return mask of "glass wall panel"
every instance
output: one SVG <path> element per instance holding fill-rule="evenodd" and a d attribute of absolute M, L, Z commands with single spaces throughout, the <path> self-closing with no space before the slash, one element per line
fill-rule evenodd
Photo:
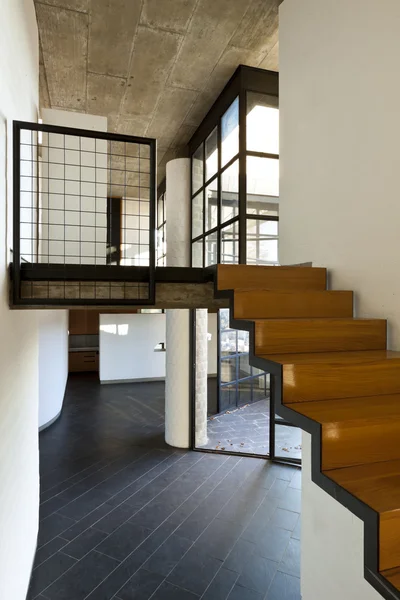
<path fill-rule="evenodd" d="M 247 219 L 247 264 L 278 264 L 278 222 L 256 219 Z"/>
<path fill-rule="evenodd" d="M 302 445 L 302 432 L 300 428 L 276 424 L 275 425 L 275 451 L 276 457 L 290 459 L 301 459 Z"/>
<path fill-rule="evenodd" d="M 251 92 L 247 92 L 247 115 L 246 120 L 247 130 L 246 134 L 247 138 L 247 150 L 272 154 L 279 154 L 279 117 L 278 98 L 273 96 Z"/>
<path fill-rule="evenodd" d="M 207 187 L 205 191 L 205 228 L 206 232 L 218 226 L 218 180 L 216 177 Z"/>
<path fill-rule="evenodd" d="M 203 142 L 194 153 L 192 156 L 192 194 L 196 193 L 203 185 L 203 175 L 204 171 L 203 156 L 203 147 L 204 149 Z"/>
<path fill-rule="evenodd" d="M 224 357 L 221 361 L 221 383 L 229 383 L 233 381 L 236 381 L 237 377 L 237 356 L 231 357 Z"/>
<path fill-rule="evenodd" d="M 252 382 L 251 378 L 247 378 L 249 379 L 242 380 L 238 382 L 238 391 L 239 395 L 238 402 L 238 406 L 242 406 L 246 404 L 250 404 L 252 401 Z"/>
<path fill-rule="evenodd" d="M 206 151 L 206 182 L 217 173 L 218 167 L 218 129 L 216 126 L 215 128 L 206 140 L 205 153 Z"/>
<path fill-rule="evenodd" d="M 225 227 L 221 231 L 221 263 L 225 263 L 238 264 L 239 260 L 239 224 L 237 220 L 231 224 Z"/>
<path fill-rule="evenodd" d="M 238 215 L 239 209 L 239 161 L 237 160 L 227 169 L 221 174 L 221 223 L 224 223 Z"/>
<path fill-rule="evenodd" d="M 279 196 L 279 160 L 268 158 L 249 156 L 247 158 L 247 198 L 254 199 L 254 196 Z"/>
<path fill-rule="evenodd" d="M 217 231 L 205 237 L 205 267 L 209 266 L 214 265 L 218 263 L 217 255 L 218 243 L 218 236 Z"/>
<path fill-rule="evenodd" d="M 222 167 L 239 152 L 239 98 L 236 98 L 222 117 L 221 124 L 221 153 Z"/>
<path fill-rule="evenodd" d="M 203 191 L 197 194 L 192 200 L 192 238 L 195 238 L 203 234 L 203 229 L 204 225 L 203 220 Z"/>
<path fill-rule="evenodd" d="M 200 239 L 192 244 L 192 266 L 198 268 L 204 267 L 203 266 L 203 239 Z"/>

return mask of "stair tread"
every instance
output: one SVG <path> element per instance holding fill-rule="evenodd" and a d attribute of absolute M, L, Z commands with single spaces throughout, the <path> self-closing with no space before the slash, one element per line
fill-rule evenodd
<path fill-rule="evenodd" d="M 376 511 L 382 513 L 393 511 L 398 511 L 400 508 L 400 459 L 385 462 L 373 463 L 337 469 L 326 472 L 326 475 Z"/>
<path fill-rule="evenodd" d="M 364 397 L 344 398 L 337 399 L 289 404 L 287 406 L 295 411 L 308 417 L 322 424 L 349 421 L 360 421 L 374 419 L 378 420 L 400 418 L 400 394 Z"/>
<path fill-rule="evenodd" d="M 313 353 L 269 354 L 256 355 L 260 358 L 272 362 L 279 363 L 283 365 L 296 364 L 310 364 L 327 363 L 331 364 L 340 363 L 353 363 L 376 362 L 387 360 L 400 359 L 400 352 L 388 350 L 364 350 L 360 351 L 336 352 Z"/>
<path fill-rule="evenodd" d="M 400 590 L 400 566 L 394 568 L 382 571 L 381 574 L 384 577 L 397 589 Z"/>

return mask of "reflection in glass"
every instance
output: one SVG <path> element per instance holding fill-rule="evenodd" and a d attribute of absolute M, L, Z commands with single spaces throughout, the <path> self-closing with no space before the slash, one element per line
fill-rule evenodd
<path fill-rule="evenodd" d="M 218 141 L 217 126 L 211 133 L 206 140 L 205 153 L 206 151 L 206 182 L 214 175 L 215 175 L 218 169 L 218 150 L 217 143 Z"/>
<path fill-rule="evenodd" d="M 266 377 L 265 375 L 261 375 L 261 376 L 253 378 L 253 402 L 256 402 L 265 399 L 267 396 Z"/>
<path fill-rule="evenodd" d="M 192 267 L 199 268 L 203 267 L 203 240 L 201 239 L 192 244 Z"/>
<path fill-rule="evenodd" d="M 225 358 L 225 356 L 221 361 L 221 383 L 229 383 L 237 380 L 237 376 L 236 368 L 237 366 L 237 360 L 236 356 L 230 357 Z"/>
<path fill-rule="evenodd" d="M 302 430 L 296 427 L 292 427 L 276 424 L 275 427 L 275 452 L 277 457 L 301 459 L 302 449 Z"/>
<path fill-rule="evenodd" d="M 258 93 L 247 92 L 247 118 L 246 122 L 247 128 L 247 150 L 272 154 L 279 154 L 279 117 L 278 98 L 274 96 L 270 96 Z"/>
<path fill-rule="evenodd" d="M 205 230 L 208 231 L 214 228 L 218 225 L 218 179 L 214 179 L 212 183 L 206 188 L 205 193 L 205 220 L 206 218 Z"/>
<path fill-rule="evenodd" d="M 239 152 L 239 98 L 236 98 L 234 101 L 224 114 L 221 121 L 221 151 L 222 167 Z"/>
<path fill-rule="evenodd" d="M 217 264 L 218 260 L 217 259 L 217 255 L 218 237 L 217 232 L 215 232 L 205 237 L 205 267 Z"/>
<path fill-rule="evenodd" d="M 221 174 L 221 224 L 233 218 L 238 215 L 239 205 L 239 161 L 237 160 L 227 169 Z"/>
<path fill-rule="evenodd" d="M 203 234 L 203 192 L 199 192 L 192 200 L 192 238 L 195 238 Z"/>
<path fill-rule="evenodd" d="M 238 402 L 238 406 L 241 406 L 245 404 L 250 404 L 252 401 L 252 381 L 250 377 L 249 379 L 243 380 L 238 382 L 238 389 L 239 395 Z"/>
<path fill-rule="evenodd" d="M 278 264 L 278 222 L 252 219 L 247 219 L 247 264 Z"/>
<path fill-rule="evenodd" d="M 237 264 L 239 260 L 239 224 L 237 220 L 221 230 L 221 264 L 226 263 Z"/>
<path fill-rule="evenodd" d="M 203 175 L 204 171 L 203 158 L 203 144 L 201 144 L 192 156 L 192 193 L 194 194 L 203 184 Z"/>
<path fill-rule="evenodd" d="M 249 355 L 247 354 L 240 354 L 239 357 L 239 378 L 243 378 L 248 377 L 251 375 L 251 368 L 249 362 Z"/>
<path fill-rule="evenodd" d="M 222 331 L 221 330 L 220 339 L 220 350 L 221 356 L 225 356 L 233 354 L 236 354 L 237 350 L 237 330 L 227 329 Z"/>
<path fill-rule="evenodd" d="M 220 391 L 220 411 L 222 412 L 232 407 L 236 407 L 237 391 L 237 387 L 236 383 L 233 385 L 225 385 L 221 386 Z"/>
<path fill-rule="evenodd" d="M 279 160 L 275 159 L 250 156 L 247 157 L 247 198 L 253 200 L 254 200 L 254 196 L 279 196 Z"/>

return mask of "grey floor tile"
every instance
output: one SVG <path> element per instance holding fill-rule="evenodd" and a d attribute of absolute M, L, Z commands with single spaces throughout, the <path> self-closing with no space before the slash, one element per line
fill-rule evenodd
<path fill-rule="evenodd" d="M 62 532 L 62 537 L 70 541 L 74 539 L 81 534 L 87 529 L 92 526 L 96 527 L 97 522 L 101 520 L 104 516 L 108 514 L 112 511 L 114 507 L 107 504 L 105 504 L 100 507 L 96 509 L 84 518 L 77 522 L 66 530 Z"/>
<path fill-rule="evenodd" d="M 293 487 L 293 488 L 301 490 L 302 484 L 302 474 L 301 469 L 298 469 L 293 476 L 293 477 L 289 485 L 289 487 Z"/>
<path fill-rule="evenodd" d="M 45 595 L 51 600 L 84 600 L 89 593 L 118 566 L 118 561 L 93 551 L 81 560 L 75 563 L 73 567 L 58 579 L 45 591 Z"/>
<path fill-rule="evenodd" d="M 296 526 L 292 534 L 292 537 L 296 539 L 300 540 L 301 532 L 301 515 L 298 519 Z"/>
<path fill-rule="evenodd" d="M 268 497 L 270 498 L 274 497 L 279 499 L 283 497 L 284 497 L 285 494 L 289 484 L 289 482 L 284 480 L 278 479 L 276 479 L 272 485 L 268 492 Z"/>
<path fill-rule="evenodd" d="M 235 544 L 240 534 L 242 529 L 240 525 L 238 526 L 233 523 L 227 522 L 216 518 L 211 523 L 207 529 L 202 534 L 195 543 L 193 548 L 220 560 L 225 560 Z"/>
<path fill-rule="evenodd" d="M 63 549 L 64 553 L 77 559 L 80 559 L 92 550 L 106 538 L 107 534 L 93 528 L 89 528 L 84 532 L 72 541 L 67 544 Z"/>
<path fill-rule="evenodd" d="M 136 573 L 118 593 L 119 600 L 148 600 L 153 594 L 163 581 L 164 577 L 159 575 L 156 573 L 148 571 L 143 568 Z"/>
<path fill-rule="evenodd" d="M 279 565 L 279 570 L 289 575 L 300 577 L 300 541 L 292 538 L 289 542 L 282 559 Z"/>
<path fill-rule="evenodd" d="M 168 582 L 199 595 L 203 594 L 219 569 L 222 565 L 222 561 L 211 557 L 207 554 L 200 551 L 193 547 L 182 559 L 167 578 Z"/>
<path fill-rule="evenodd" d="M 61 576 L 69 569 L 78 562 L 73 558 L 64 554 L 61 552 L 57 552 L 33 571 L 30 587 L 28 595 L 28 599 L 34 598 L 52 584 L 52 582 Z"/>
<path fill-rule="evenodd" d="M 145 564 L 144 568 L 153 572 L 167 577 L 173 569 L 192 545 L 192 541 L 180 537 L 176 535 L 171 535 L 149 559 Z"/>
<path fill-rule="evenodd" d="M 60 537 L 57 537 L 52 540 L 43 546 L 39 548 L 36 553 L 35 558 L 34 569 L 38 566 L 53 555 L 64 547 L 68 542 L 64 539 Z"/>
<path fill-rule="evenodd" d="M 301 490 L 296 489 L 288 487 L 283 495 L 279 499 L 278 506 L 281 508 L 292 511 L 300 513 L 301 511 Z"/>
<path fill-rule="evenodd" d="M 263 557 L 277 562 L 281 561 L 291 536 L 291 532 L 283 529 L 281 529 L 267 525 L 265 529 L 261 531 L 260 537 L 256 543 L 257 548 L 256 552 Z"/>
<path fill-rule="evenodd" d="M 253 590 L 244 588 L 236 583 L 228 597 L 228 600 L 263 600 L 265 595 Z"/>
<path fill-rule="evenodd" d="M 199 596 L 187 590 L 178 587 L 167 582 L 164 582 L 158 589 L 152 597 L 151 600 L 195 600 L 199 598 Z"/>
<path fill-rule="evenodd" d="M 251 560 L 253 554 L 256 548 L 255 544 L 244 539 L 239 539 L 224 562 L 224 567 L 238 574 L 242 572 L 248 561 Z"/>
<path fill-rule="evenodd" d="M 58 536 L 70 527 L 75 524 L 76 521 L 72 519 L 57 513 L 54 513 L 48 517 L 43 520 L 40 525 L 39 533 L 38 538 L 38 546 L 39 548 L 56 537 Z"/>
<path fill-rule="evenodd" d="M 93 527 L 97 529 L 106 533 L 110 534 L 131 518 L 135 511 L 132 507 L 126 504 L 122 504 L 122 505 L 118 507 L 113 509 L 109 509 L 106 515 L 101 518 L 94 523 L 93 522 Z"/>
<path fill-rule="evenodd" d="M 234 585 L 238 577 L 238 574 L 226 568 L 222 567 L 218 572 L 213 580 L 202 597 L 202 600 L 226 600 Z"/>
<path fill-rule="evenodd" d="M 269 523 L 272 527 L 273 526 L 291 531 L 293 531 L 296 526 L 299 517 L 299 513 L 288 511 L 284 509 L 277 508 Z"/>
<path fill-rule="evenodd" d="M 300 585 L 300 579 L 278 571 L 275 576 L 266 597 L 266 600 L 301 600 Z"/>
<path fill-rule="evenodd" d="M 119 561 L 123 560 L 137 548 L 152 532 L 148 529 L 128 523 L 125 523 L 115 531 L 97 546 L 96 550 Z"/>
<path fill-rule="evenodd" d="M 254 590 L 265 595 L 274 577 L 278 567 L 278 563 L 276 563 L 260 556 L 253 554 L 252 558 L 247 563 L 243 571 L 238 580 L 238 584 L 246 588 Z"/>

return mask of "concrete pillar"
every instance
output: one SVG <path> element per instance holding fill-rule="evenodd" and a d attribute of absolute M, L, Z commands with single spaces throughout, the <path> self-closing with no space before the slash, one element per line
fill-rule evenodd
<path fill-rule="evenodd" d="M 165 439 L 168 444 L 175 447 L 186 448 L 190 446 L 190 317 L 189 310 L 183 309 L 166 310 L 166 380 L 165 403 Z M 189 267 L 191 246 L 190 207 L 190 159 L 174 159 L 167 164 L 166 179 L 166 225 L 167 267 Z M 198 346 L 203 349 L 202 354 L 201 367 L 196 378 L 196 384 L 201 390 L 200 396 L 203 400 L 202 421 L 197 421 L 202 431 L 206 430 L 207 376 L 207 320 L 203 318 L 199 329 Z M 199 439 L 204 443 L 204 433 Z M 205 357 L 205 370 L 202 368 Z"/>

